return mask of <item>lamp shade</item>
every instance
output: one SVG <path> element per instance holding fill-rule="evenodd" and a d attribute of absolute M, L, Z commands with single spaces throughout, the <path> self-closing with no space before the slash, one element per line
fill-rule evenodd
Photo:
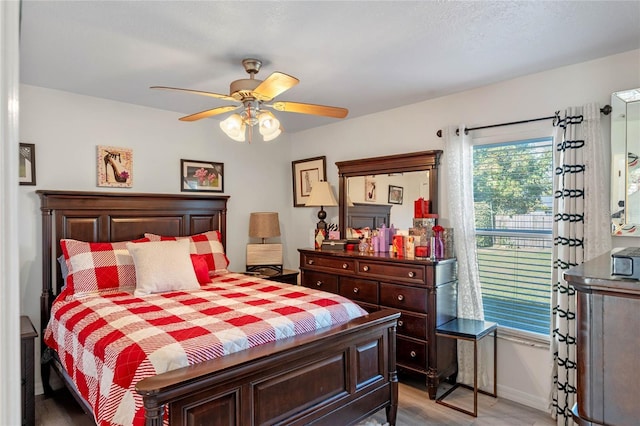
<path fill-rule="evenodd" d="M 249 236 L 255 238 L 262 238 L 262 239 L 280 236 L 279 219 L 277 212 L 254 212 L 250 214 Z"/>
<path fill-rule="evenodd" d="M 245 142 L 245 130 L 246 126 L 242 118 L 239 114 L 233 114 L 230 116 L 221 122 L 220 121 L 220 126 L 224 133 L 232 139 L 239 142 Z"/>
<path fill-rule="evenodd" d="M 309 197 L 306 202 L 305 206 L 337 206 L 338 204 L 331 188 L 328 182 L 324 181 L 318 181 L 313 184 Z"/>

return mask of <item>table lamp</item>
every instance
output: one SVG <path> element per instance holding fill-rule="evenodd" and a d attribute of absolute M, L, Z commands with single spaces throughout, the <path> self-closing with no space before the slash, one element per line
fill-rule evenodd
<path fill-rule="evenodd" d="M 261 244 L 247 244 L 246 267 L 247 271 L 252 271 L 270 269 L 275 271 L 281 274 L 283 261 L 282 244 L 265 244 L 266 239 L 280 236 L 279 218 L 277 212 L 254 212 L 250 214 L 249 235 L 252 238 L 259 238 L 263 240 Z"/>
<path fill-rule="evenodd" d="M 317 229 L 326 230 L 326 223 L 324 220 L 327 215 L 323 208 L 325 206 L 337 206 L 338 204 L 329 183 L 325 181 L 318 181 L 313 184 L 309 197 L 305 205 L 308 206 L 320 207 L 320 210 L 317 215 L 319 219 L 317 225 Z"/>

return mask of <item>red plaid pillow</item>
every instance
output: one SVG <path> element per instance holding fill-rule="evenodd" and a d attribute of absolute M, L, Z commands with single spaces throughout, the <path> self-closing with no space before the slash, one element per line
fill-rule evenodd
<path fill-rule="evenodd" d="M 202 255 L 206 261 L 209 271 L 217 273 L 222 273 L 227 272 L 227 268 L 229 264 L 229 260 L 225 254 L 219 231 L 209 231 L 204 233 L 183 237 L 173 237 L 156 235 L 156 234 L 145 233 L 145 237 L 152 241 L 160 241 L 181 239 L 188 238 L 190 241 L 190 253 L 195 254 Z"/>
<path fill-rule="evenodd" d="M 135 268 L 133 259 L 126 247 L 127 241 L 110 243 L 100 243 L 86 242 L 63 238 L 60 242 L 64 257 L 69 273 L 66 288 L 71 294 L 75 294 L 109 290 L 128 291 L 132 292 L 135 288 L 136 284 Z M 135 242 L 149 242 L 147 238 L 132 241 Z"/>

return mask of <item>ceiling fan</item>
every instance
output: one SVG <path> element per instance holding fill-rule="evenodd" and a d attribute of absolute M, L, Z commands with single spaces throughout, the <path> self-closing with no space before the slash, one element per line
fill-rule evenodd
<path fill-rule="evenodd" d="M 279 120 L 269 111 L 265 111 L 264 107 L 272 108 L 277 111 L 298 113 L 323 116 L 335 118 L 345 118 L 349 112 L 345 108 L 321 105 L 286 101 L 273 101 L 277 96 L 299 83 L 299 79 L 280 72 L 273 72 L 264 81 L 254 78 L 263 64 L 259 59 L 247 58 L 241 62 L 250 78 L 235 80 L 230 85 L 230 94 L 228 95 L 196 90 L 153 85 L 150 89 L 157 89 L 179 91 L 240 103 L 240 105 L 229 105 L 218 107 L 181 117 L 180 121 L 194 121 L 236 110 L 242 109 L 241 113 L 234 113 L 220 123 L 222 130 L 231 138 L 237 141 L 245 141 L 245 130 L 249 128 L 249 142 L 251 142 L 253 125 L 259 124 L 259 131 L 265 141 L 274 140 L 282 131 Z"/>

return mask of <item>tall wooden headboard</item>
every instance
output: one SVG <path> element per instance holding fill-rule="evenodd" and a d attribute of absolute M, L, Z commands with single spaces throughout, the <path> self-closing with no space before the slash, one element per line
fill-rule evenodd
<path fill-rule="evenodd" d="M 390 214 L 392 205 L 388 204 L 377 204 L 355 203 L 348 209 L 347 222 L 347 226 L 351 228 L 361 228 L 368 227 L 371 229 L 376 229 L 385 224 L 386 228 L 390 226 Z"/>
<path fill-rule="evenodd" d="M 207 196 L 197 195 L 122 193 L 37 190 L 41 201 L 42 223 L 42 258 L 43 276 L 41 300 L 41 337 L 49 320 L 51 304 L 55 295 L 59 293 L 64 283 L 59 265 L 56 259 L 62 254 L 59 241 L 66 238 L 92 242 L 110 242 L 131 240 L 143 237 L 144 232 L 170 236 L 185 236 L 213 230 L 220 231 L 223 244 L 226 248 L 226 216 L 228 196 Z"/>

